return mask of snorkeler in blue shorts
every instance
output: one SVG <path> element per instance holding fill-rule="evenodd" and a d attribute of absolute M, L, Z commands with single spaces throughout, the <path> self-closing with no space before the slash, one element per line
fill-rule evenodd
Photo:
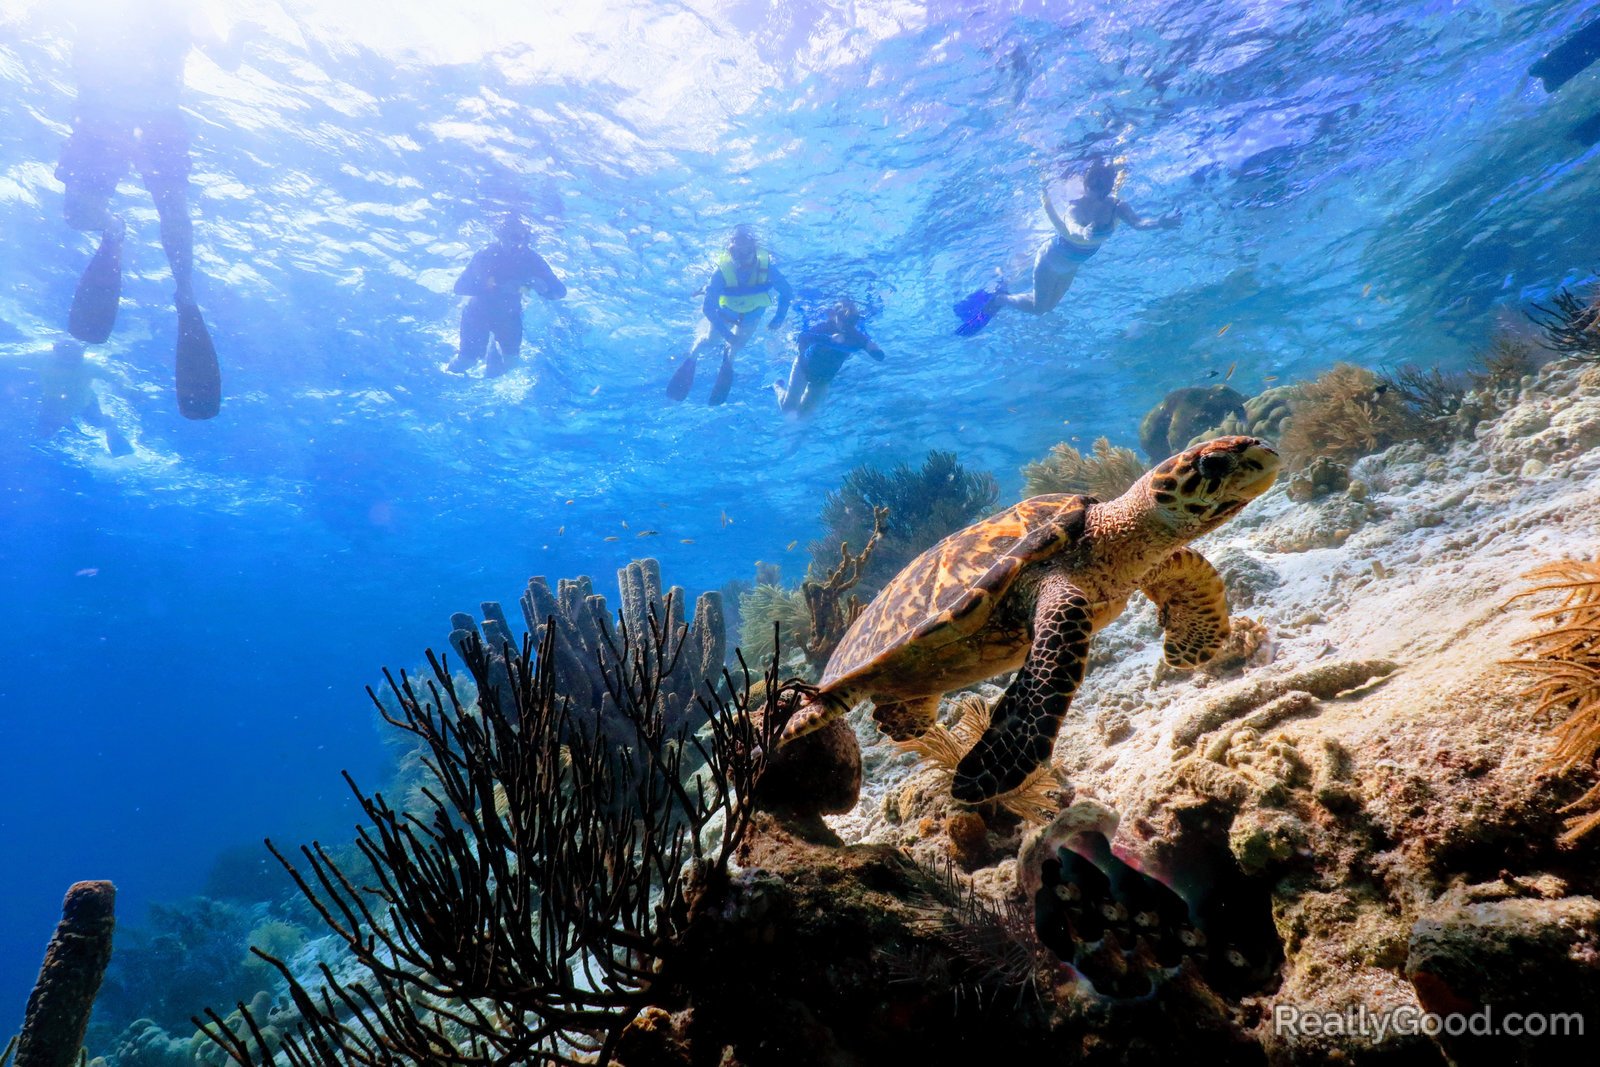
<path fill-rule="evenodd" d="M 824 322 L 800 333 L 795 341 L 800 351 L 792 366 L 787 385 L 780 382 L 773 383 L 780 410 L 805 416 L 813 413 L 826 395 L 832 381 L 852 353 L 863 351 L 879 362 L 885 358 L 884 351 L 859 328 L 861 313 L 854 301 L 844 297 L 831 308 Z"/>
<path fill-rule="evenodd" d="M 255 26 L 241 22 L 226 42 L 195 21 L 184 0 L 157 0 L 143 5 L 105 5 L 80 22 L 73 50 L 77 87 L 72 129 L 54 174 L 66 186 L 64 217 L 69 227 L 101 233 L 99 246 L 80 278 L 69 314 L 68 331 L 81 342 L 102 343 L 111 335 L 120 298 L 125 220 L 110 210 L 110 202 L 123 175 L 136 168 L 158 211 L 162 244 L 172 272 L 179 323 L 176 357 L 176 389 L 180 413 L 191 419 L 207 419 L 218 413 L 221 397 L 220 372 L 214 348 L 195 299 L 193 287 L 193 233 L 188 201 L 190 139 L 180 107 L 185 59 L 192 48 L 202 49 L 226 70 L 238 68 L 245 39 L 257 31 Z"/>
<path fill-rule="evenodd" d="M 454 287 L 455 293 L 469 298 L 461 313 L 458 353 L 445 370 L 461 374 L 483 359 L 487 378 L 502 374 L 518 356 L 523 336 L 523 313 L 522 290 L 526 286 L 548 301 L 565 298 L 567 288 L 541 256 L 531 248 L 529 226 L 514 214 L 506 214 L 497 222 L 492 243 L 475 253 Z"/>
<path fill-rule="evenodd" d="M 1182 222 L 1179 213 L 1156 220 L 1145 220 L 1114 194 L 1120 176 L 1117 167 L 1097 156 L 1083 173 L 1083 195 L 1070 202 L 1065 219 L 1057 211 L 1046 188 L 1041 188 L 1042 207 L 1056 232 L 1039 250 L 1035 258 L 1032 292 L 1012 294 L 1003 290 L 980 289 L 956 304 L 953 310 L 962 323 L 954 332 L 962 337 L 976 334 L 1001 310 L 1009 307 L 1041 315 L 1054 309 L 1071 286 L 1079 268 L 1099 250 L 1121 221 L 1138 230 L 1175 228 Z"/>

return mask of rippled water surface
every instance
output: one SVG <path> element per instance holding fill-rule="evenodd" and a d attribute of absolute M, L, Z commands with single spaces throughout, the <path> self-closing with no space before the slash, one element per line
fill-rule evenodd
<path fill-rule="evenodd" d="M 850 468 L 952 449 L 1017 495 L 1019 466 L 1063 438 L 1135 444 L 1138 418 L 1169 389 L 1222 377 L 1247 393 L 1346 361 L 1463 365 L 1499 317 L 1593 271 L 1600 206 L 1591 147 L 1572 130 L 1600 110 L 1600 70 L 1548 94 L 1527 68 L 1600 6 L 1581 3 L 900 2 L 265 0 L 201 4 L 221 29 L 245 19 L 262 27 L 232 74 L 196 52 L 187 65 L 199 295 L 222 357 L 226 401 L 217 420 L 187 423 L 172 404 L 172 291 L 149 197 L 130 179 L 117 199 L 130 221 L 124 301 L 112 341 L 91 350 L 106 407 L 137 451 L 117 460 L 81 429 L 34 438 L 39 376 L 93 242 L 63 225 L 54 165 L 71 122 L 73 5 L 4 0 L 0 22 L 0 612 L 10 638 L 0 690 L 7 767 L 0 786 L 0 1035 L 13 1029 L 65 885 L 81 877 L 117 880 L 124 913 L 199 890 L 217 851 L 276 837 L 340 836 L 355 818 L 337 770 L 380 779 L 384 756 L 361 687 L 443 641 L 450 612 L 514 597 L 528 575 L 610 574 L 635 555 L 657 555 L 669 580 L 697 592 L 777 559 L 797 579 L 823 494 Z M 670 404 L 661 391 L 699 321 L 699 290 L 733 223 L 758 224 L 806 307 L 854 294 L 888 360 L 847 363 L 822 414 L 806 424 L 780 420 L 767 387 L 793 356 L 786 329 L 747 349 L 728 405 Z M 951 301 L 1003 272 L 1019 285 L 1047 228 L 1036 189 L 1097 150 L 1126 160 L 1125 199 L 1148 215 L 1182 211 L 1180 230 L 1115 234 L 1051 316 L 1004 315 L 975 340 L 952 337 Z M 442 375 L 459 320 L 453 280 L 506 208 L 522 211 L 571 294 L 559 305 L 530 301 L 523 363 L 497 381 Z"/>

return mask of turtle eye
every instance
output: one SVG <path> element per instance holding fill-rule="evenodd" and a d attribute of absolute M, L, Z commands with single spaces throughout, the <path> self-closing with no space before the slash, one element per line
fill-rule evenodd
<path fill-rule="evenodd" d="M 1232 457 L 1221 453 L 1210 453 L 1200 458 L 1198 465 L 1201 474 L 1208 479 L 1220 479 L 1230 474 L 1235 465 Z"/>

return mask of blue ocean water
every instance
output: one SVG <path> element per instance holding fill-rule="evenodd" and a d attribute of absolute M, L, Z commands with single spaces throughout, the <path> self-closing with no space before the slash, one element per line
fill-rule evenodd
<path fill-rule="evenodd" d="M 199 296 L 222 358 L 225 400 L 218 419 L 188 423 L 173 405 L 171 285 L 149 197 L 132 177 L 117 196 L 130 224 L 123 303 L 112 340 L 89 350 L 103 405 L 136 451 L 115 459 L 85 426 L 36 438 L 40 378 L 93 240 L 65 227 L 54 167 L 73 115 L 72 21 L 95 6 L 4 0 L 0 17 L 0 612 L 8 637 L 0 700 L 7 758 L 0 793 L 0 1035 L 14 1030 L 67 884 L 89 877 L 116 881 L 122 918 L 198 891 L 225 849 L 345 836 L 356 818 L 338 770 L 377 785 L 387 762 L 364 686 L 444 645 L 450 612 L 515 599 L 527 576 L 593 574 L 608 593 L 615 568 L 646 553 L 693 595 L 775 560 L 798 579 L 823 495 L 851 468 L 952 450 L 1018 495 L 1018 467 L 1063 439 L 1135 445 L 1139 416 L 1171 388 L 1230 378 L 1243 393 L 1313 375 L 1335 362 L 1463 366 L 1499 319 L 1593 272 L 1600 201 L 1593 146 L 1573 131 L 1600 110 L 1600 69 L 1548 93 L 1527 69 L 1600 6 L 1557 2 L 1111 2 L 911 3 L 904 0 L 553 0 L 535 5 L 473 0 L 215 0 L 196 4 L 218 26 L 260 24 L 237 72 L 194 53 L 186 66 Z M 886 362 L 848 362 L 820 415 L 802 424 L 780 418 L 767 387 L 794 355 L 787 328 L 747 348 L 728 405 L 704 405 L 710 361 L 690 402 L 667 402 L 662 387 L 691 342 L 711 261 L 738 222 L 756 224 L 809 310 L 846 293 L 864 304 Z M 1045 234 L 1036 190 L 1097 150 L 1127 162 L 1122 196 L 1146 215 L 1183 212 L 1179 230 L 1116 233 L 1050 316 L 1003 315 L 976 339 L 953 338 L 950 303 L 1002 272 L 1019 288 Z M 522 211 L 570 295 L 559 304 L 529 301 L 523 362 L 499 380 L 445 376 L 460 312 L 453 281 L 505 209 Z"/>

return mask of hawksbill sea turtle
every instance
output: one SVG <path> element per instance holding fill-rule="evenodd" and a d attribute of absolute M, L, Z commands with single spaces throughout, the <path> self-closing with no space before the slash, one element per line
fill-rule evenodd
<path fill-rule="evenodd" d="M 821 728 L 867 698 L 874 703 L 874 721 L 894 740 L 909 740 L 933 725 L 942 694 L 1012 670 L 1019 672 L 995 705 L 987 731 L 956 767 L 951 794 L 965 804 L 987 801 L 1018 788 L 1050 758 L 1059 726 L 1084 675 L 1092 635 L 1121 614 L 1135 589 L 1154 601 L 1164 633 L 1164 658 L 1173 668 L 1194 669 L 1214 657 L 1229 634 L 1229 616 L 1223 584 L 1215 569 L 1186 543 L 1220 526 L 1271 486 L 1279 469 L 1278 455 L 1260 439 L 1232 435 L 1203 443 L 1159 463 L 1114 501 L 1058 493 L 1032 497 L 948 536 L 907 565 L 855 619 L 829 660 L 820 686 L 806 688 L 781 737 L 780 745 Z"/>

